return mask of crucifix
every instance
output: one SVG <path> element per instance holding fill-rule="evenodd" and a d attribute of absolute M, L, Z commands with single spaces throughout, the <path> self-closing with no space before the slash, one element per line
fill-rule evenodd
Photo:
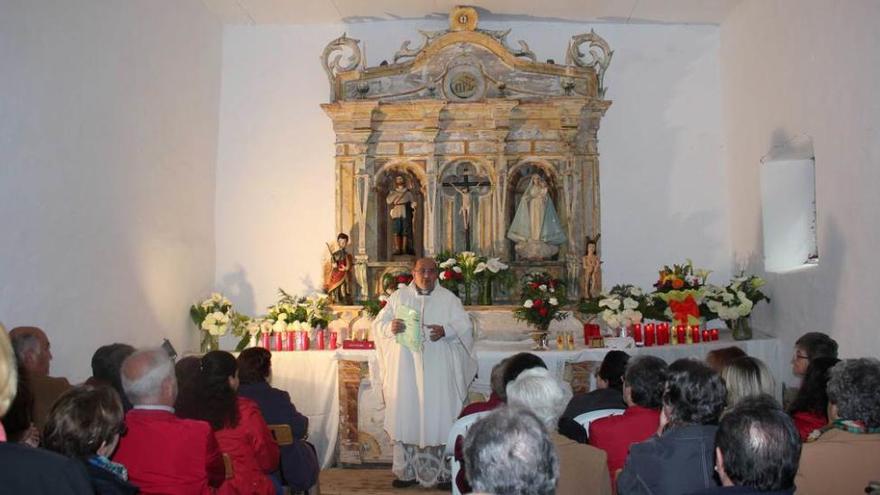
<path fill-rule="evenodd" d="M 461 199 L 461 207 L 459 211 L 462 217 L 464 225 L 465 247 L 467 251 L 471 251 L 471 229 L 470 224 L 471 196 L 472 188 L 491 186 L 491 182 L 487 180 L 478 178 L 472 181 L 466 167 L 462 175 L 462 179 L 458 181 L 453 180 L 441 182 L 441 186 L 450 188 L 460 195 Z"/>

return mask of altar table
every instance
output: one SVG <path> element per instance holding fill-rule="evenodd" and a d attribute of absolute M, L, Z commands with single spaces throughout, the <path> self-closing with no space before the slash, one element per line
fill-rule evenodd
<path fill-rule="evenodd" d="M 371 377 L 375 372 L 377 365 L 375 350 L 338 350 L 315 351 L 273 352 L 272 365 L 272 385 L 289 392 L 292 400 L 298 410 L 310 418 L 309 440 L 315 445 L 322 468 L 331 467 L 334 462 L 339 430 L 340 409 L 339 392 L 339 362 L 344 361 L 359 361 L 369 363 Z M 629 355 L 652 354 L 670 362 L 680 358 L 692 357 L 702 359 L 711 350 L 732 345 L 740 346 L 748 355 L 758 358 L 768 365 L 781 389 L 784 362 L 781 358 L 778 339 L 756 333 L 752 340 L 733 341 L 728 331 L 722 331 L 719 341 L 687 345 L 671 345 L 633 348 L 625 350 Z M 490 391 L 489 380 L 492 367 L 503 358 L 519 352 L 530 352 L 531 341 L 508 342 L 492 341 L 479 341 L 474 345 L 479 365 L 478 376 L 470 390 L 488 396 Z M 549 369 L 561 378 L 566 363 L 585 361 L 602 361 L 609 348 L 592 349 L 581 346 L 574 350 L 559 351 L 555 350 L 535 352 L 547 363 Z"/>

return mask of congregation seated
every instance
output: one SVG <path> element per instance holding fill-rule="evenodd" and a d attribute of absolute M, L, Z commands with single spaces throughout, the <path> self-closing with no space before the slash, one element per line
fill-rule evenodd
<path fill-rule="evenodd" d="M 126 344 L 119 343 L 115 343 L 99 347 L 92 356 L 91 363 L 92 375 L 85 383 L 89 385 L 106 385 L 112 387 L 119 395 L 125 412 L 131 409 L 131 403 L 125 395 L 122 386 L 120 376 L 120 369 L 123 361 L 135 351 L 134 347 Z"/>
<path fill-rule="evenodd" d="M 294 491 L 305 491 L 317 484 L 320 468 L 314 447 L 305 441 L 308 434 L 309 419 L 298 411 L 292 402 L 288 392 L 271 387 L 267 381 L 271 373 L 271 352 L 262 348 L 250 348 L 241 352 L 238 359 L 240 385 L 238 391 L 240 396 L 253 400 L 258 406 L 267 424 L 271 425 L 282 424 L 290 427 L 293 437 L 293 443 L 280 446 L 280 472 L 286 485 Z"/>
<path fill-rule="evenodd" d="M 88 475 L 80 462 L 52 452 L 16 443 L 7 442 L 4 427 L 0 426 L 0 492 L 14 494 L 51 495 L 61 494 L 80 495 L 90 495 L 94 493 Z M 18 367 L 9 338 L 4 327 L 0 323 L 0 419 L 6 415 L 15 397 L 18 386 Z"/>
<path fill-rule="evenodd" d="M 224 462 L 210 425 L 204 421 L 178 418 L 174 413 L 174 406 L 177 396 L 177 382 L 172 361 L 164 350 L 158 348 L 137 351 L 124 360 L 121 370 L 122 387 L 134 406 L 124 417 L 128 432 L 122 438 L 113 460 L 126 466 L 130 482 L 140 487 L 144 494 L 154 493 L 187 495 L 213 493 L 213 488 L 221 485 L 225 478 Z"/>
<path fill-rule="evenodd" d="M 798 468 L 801 451 L 801 444 L 795 425 L 770 395 L 755 395 L 743 399 L 722 418 L 715 439 L 715 468 L 722 486 L 707 489 L 696 493 L 701 495 L 720 494 L 793 494 L 795 489 L 794 481 Z"/>
<path fill-rule="evenodd" d="M 725 383 L 727 390 L 727 410 L 733 407 L 741 400 L 748 397 L 764 394 L 774 397 L 776 396 L 776 382 L 767 366 L 759 359 L 749 356 L 745 356 L 732 360 L 728 366 L 723 369 L 721 376 Z"/>
<path fill-rule="evenodd" d="M 827 388 L 830 424 L 823 428 L 819 437 L 804 444 L 796 481 L 799 494 L 852 493 L 863 493 L 866 486 L 880 477 L 880 401 L 880 361 L 874 358 L 845 359 L 831 368 Z"/>
<path fill-rule="evenodd" d="M 33 401 L 33 422 L 37 429 L 41 430 L 51 407 L 61 394 L 70 389 L 71 385 L 66 378 L 49 376 L 50 366 L 52 355 L 48 338 L 41 328 L 30 326 L 20 326 L 12 329 L 9 334 L 18 363 L 24 368 L 27 376 L 27 381 Z"/>
<path fill-rule="evenodd" d="M 279 461 L 279 449 L 271 434 L 257 404 L 252 400 L 239 396 L 237 392 L 239 385 L 237 361 L 231 353 L 224 351 L 211 351 L 200 358 L 198 367 L 192 374 L 178 377 L 182 383 L 177 412 L 180 417 L 205 421 L 209 423 L 222 453 L 230 458 L 232 466 L 232 477 L 227 479 L 219 489 L 217 494 L 229 494 L 246 493 L 256 495 L 275 495 L 276 486 L 269 474 L 278 469 Z"/>
<path fill-rule="evenodd" d="M 520 408 L 507 406 L 499 408 L 477 421 L 469 430 L 464 442 L 464 463 L 467 476 L 476 493 L 515 495 L 553 495 L 556 491 L 556 486 L 560 471 L 556 449 L 544 424 L 531 412 Z"/>
<path fill-rule="evenodd" d="M 627 405 L 623 398 L 623 377 L 630 356 L 623 351 L 613 350 L 606 354 L 596 374 L 596 389 L 587 393 L 574 395 L 567 405 L 562 415 L 558 426 L 560 433 L 572 439 L 583 443 L 587 443 L 587 431 L 574 420 L 577 416 L 588 412 L 605 409 L 625 409 Z"/>
<path fill-rule="evenodd" d="M 828 423 L 827 412 L 828 405 L 827 386 L 831 368 L 839 362 L 838 358 L 820 357 L 813 360 L 809 365 L 797 393 L 788 409 L 789 414 L 791 415 L 798 430 L 802 441 L 806 441 L 808 437 L 812 432 L 821 428 Z"/>
<path fill-rule="evenodd" d="M 559 418 L 571 396 L 570 388 L 543 368 L 534 368 L 523 372 L 507 386 L 508 405 L 531 411 L 544 425 L 556 450 L 559 466 L 559 475 L 556 492 L 563 495 L 583 493 L 585 487 L 591 487 L 591 493 L 604 494 L 611 494 L 610 478 L 607 468 L 607 456 L 605 452 L 592 446 L 574 441 L 560 434 L 556 430 Z"/>
<path fill-rule="evenodd" d="M 590 424 L 589 443 L 605 451 L 608 457 L 607 463 L 612 484 L 618 470 L 623 467 L 631 445 L 648 439 L 658 431 L 660 417 L 660 411 L 667 373 L 667 364 L 660 358 L 648 355 L 634 357 L 629 363 L 624 379 L 623 397 L 628 407 L 622 415 L 600 418 Z"/>
<path fill-rule="evenodd" d="M 739 347 L 735 346 L 728 347 L 715 349 L 707 353 L 705 360 L 708 366 L 720 375 L 723 371 L 733 360 L 747 356 L 746 352 Z"/>
<path fill-rule="evenodd" d="M 96 386 L 84 385 L 73 388 L 61 396 L 50 411 L 42 437 L 45 448 L 83 463 L 91 477 L 91 481 L 97 495 L 115 495 L 134 494 L 139 492 L 139 488 L 129 482 L 126 467 L 109 459 L 112 455 L 125 428 L 123 407 L 118 395 L 111 387 L 103 385 Z"/>
<path fill-rule="evenodd" d="M 493 366 L 490 377 L 490 383 L 491 391 L 490 396 L 486 401 L 476 402 L 467 405 L 463 408 L 458 417 L 459 419 L 468 415 L 480 412 L 490 411 L 505 404 L 506 400 L 506 383 L 504 380 L 505 367 L 510 358 L 506 358 Z"/>
<path fill-rule="evenodd" d="M 717 486 L 714 476 L 714 439 L 719 418 L 725 406 L 727 392 L 723 381 L 719 375 L 702 362 L 689 359 L 679 359 L 669 366 L 666 387 L 662 400 L 661 418 L 658 434 L 644 442 L 632 445 L 624 467 L 617 479 L 617 489 L 620 494 L 640 494 L 644 493 L 667 494 L 687 493 Z"/>

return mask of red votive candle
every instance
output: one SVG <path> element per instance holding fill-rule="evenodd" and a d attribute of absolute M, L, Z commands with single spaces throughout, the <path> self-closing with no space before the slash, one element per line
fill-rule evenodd
<path fill-rule="evenodd" d="M 309 350 L 310 346 L 310 335 L 309 331 L 306 330 L 301 332 L 301 345 L 300 350 L 304 350 L 305 351 Z"/>
<path fill-rule="evenodd" d="M 265 349 L 270 350 L 271 348 L 270 342 L 271 334 L 267 332 L 262 332 L 260 335 L 260 347 L 264 348 Z"/>
<path fill-rule="evenodd" d="M 283 349 L 283 340 L 282 336 L 284 335 L 284 332 L 279 332 L 274 334 L 275 338 L 275 350 L 278 351 L 282 351 Z"/>
<path fill-rule="evenodd" d="M 286 350 L 288 351 L 292 351 L 296 350 L 295 345 L 295 338 L 296 332 L 291 331 L 287 331 L 289 332 L 286 332 Z"/>
<path fill-rule="evenodd" d="M 711 340 L 713 341 L 717 341 L 719 338 L 719 330 L 718 328 L 714 328 L 710 330 Z"/>
<path fill-rule="evenodd" d="M 691 328 L 691 337 L 692 343 L 699 343 L 700 341 L 700 326 L 698 325 L 692 325 Z"/>
<path fill-rule="evenodd" d="M 665 345 L 669 343 L 669 325 L 666 323 L 659 323 L 657 330 L 657 345 Z"/>
<path fill-rule="evenodd" d="M 653 346 L 655 342 L 655 325 L 651 323 L 645 325 L 644 345 L 647 347 Z"/>
<path fill-rule="evenodd" d="M 583 328 L 584 343 L 588 345 L 589 343 L 591 328 L 589 323 L 584 323 Z"/>
<path fill-rule="evenodd" d="M 686 330 L 687 329 L 686 325 L 681 324 L 676 326 L 676 330 L 677 344 L 686 344 Z"/>
<path fill-rule="evenodd" d="M 325 334 L 323 329 L 318 329 L 316 333 L 316 348 L 319 350 L 324 350 L 325 348 Z"/>
<path fill-rule="evenodd" d="M 711 340 L 711 335 L 709 330 L 707 328 L 706 330 L 702 330 L 701 335 L 702 333 L 702 340 L 703 342 L 707 342 Z"/>
<path fill-rule="evenodd" d="M 633 326 L 633 338 L 636 343 L 640 343 L 643 341 L 642 336 L 642 327 L 641 323 L 634 323 Z"/>

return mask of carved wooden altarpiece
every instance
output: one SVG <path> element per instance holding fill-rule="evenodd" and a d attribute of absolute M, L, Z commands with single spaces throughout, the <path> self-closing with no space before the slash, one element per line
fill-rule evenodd
<path fill-rule="evenodd" d="M 336 229 L 351 235 L 359 300 L 376 295 L 383 274 L 410 266 L 414 257 L 468 249 L 509 261 L 518 272 L 537 266 L 569 280 L 571 295 L 577 297 L 586 236 L 596 237 L 600 230 L 598 130 L 601 118 L 612 103 L 604 99 L 603 76 L 613 54 L 605 41 L 593 32 L 572 37 L 567 47 L 565 64 L 539 62 L 523 40 L 516 49 L 507 44 L 508 31 L 478 29 L 476 10 L 461 6 L 451 12 L 449 29 L 423 33 L 420 47 L 412 48 L 407 40 L 389 63 L 367 68 L 359 41 L 343 36 L 328 43 L 321 60 L 330 80 L 330 102 L 321 106 L 332 120 L 336 136 Z M 524 181 L 531 174 L 539 174 L 547 183 L 567 239 L 552 259 L 536 262 L 517 260 L 512 243 L 506 237 Z M 398 254 L 386 200 L 397 176 L 403 176 L 416 204 L 412 211 L 413 255 Z"/>

